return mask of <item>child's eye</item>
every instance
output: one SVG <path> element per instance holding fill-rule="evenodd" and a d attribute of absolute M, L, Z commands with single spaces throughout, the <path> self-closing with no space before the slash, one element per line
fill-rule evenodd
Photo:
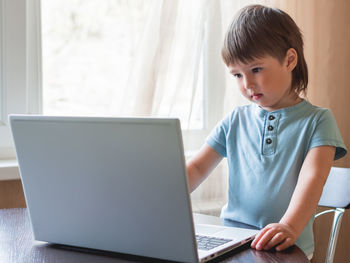
<path fill-rule="evenodd" d="M 241 78 L 242 76 L 242 75 L 238 73 L 233 75 L 235 78 Z"/>
<path fill-rule="evenodd" d="M 258 68 L 253 68 L 252 71 L 253 73 L 257 73 L 261 71 L 263 69 L 260 67 L 256 67 Z"/>

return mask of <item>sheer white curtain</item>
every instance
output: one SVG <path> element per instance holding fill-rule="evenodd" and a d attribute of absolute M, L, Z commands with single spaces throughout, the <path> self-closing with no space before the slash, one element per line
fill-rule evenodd
<path fill-rule="evenodd" d="M 189 129 L 193 128 L 200 129 L 203 122 L 203 92 L 201 64 L 205 24 L 209 0 L 146 0 L 103 0 L 52 0 L 42 2 L 43 72 L 44 114 L 67 115 L 99 115 L 119 116 L 132 115 L 180 117 L 183 127 Z"/>
<path fill-rule="evenodd" d="M 208 3 L 210 1 L 196 0 L 189 1 L 183 0 L 176 1 L 170 0 L 161 1 L 157 0 L 152 2 L 148 16 L 147 23 L 143 32 L 138 41 L 136 51 L 130 71 L 127 87 L 124 91 L 122 109 L 125 114 L 163 116 L 176 116 L 185 114 L 184 119 L 188 122 L 183 124 L 188 127 L 192 116 L 195 96 L 201 87 L 202 76 L 200 76 L 200 65 L 203 48 L 204 38 L 204 33 Z"/>

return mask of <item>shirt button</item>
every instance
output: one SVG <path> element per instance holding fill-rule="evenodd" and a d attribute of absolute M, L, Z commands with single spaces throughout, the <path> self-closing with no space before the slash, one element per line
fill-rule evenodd
<path fill-rule="evenodd" d="M 271 131 L 275 128 L 273 126 L 269 125 L 268 128 L 269 131 Z"/>
<path fill-rule="evenodd" d="M 272 115 L 270 115 L 269 118 L 269 120 L 274 120 L 276 118 Z"/>
<path fill-rule="evenodd" d="M 273 143 L 272 142 L 272 141 L 269 137 L 267 140 L 266 138 L 266 143 L 269 144 Z"/>

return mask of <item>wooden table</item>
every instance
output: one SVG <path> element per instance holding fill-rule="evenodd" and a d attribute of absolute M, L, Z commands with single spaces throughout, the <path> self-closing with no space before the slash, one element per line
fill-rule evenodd
<path fill-rule="evenodd" d="M 75 248 L 50 244 L 43 242 L 34 241 L 27 209 L 23 208 L 17 209 L 0 209 L 0 262 L 18 263 L 61 262 L 69 263 L 84 262 L 88 263 L 93 262 L 103 263 L 116 262 L 120 263 L 127 262 L 166 262 L 160 260 L 129 255 L 100 251 Z M 269 262 L 298 263 L 309 262 L 304 253 L 296 245 L 283 252 L 267 251 L 257 251 L 246 246 L 238 251 L 232 252 L 210 262 L 245 262 Z M 200 215 L 195 215 L 195 221 L 218 224 L 217 218 Z"/>

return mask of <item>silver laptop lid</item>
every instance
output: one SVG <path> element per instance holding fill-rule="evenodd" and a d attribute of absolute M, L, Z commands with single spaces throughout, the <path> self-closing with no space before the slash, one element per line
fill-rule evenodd
<path fill-rule="evenodd" d="M 187 182 L 180 123 L 178 119 L 69 117 L 27 116 L 13 115 L 9 118 L 19 164 L 22 182 L 31 219 L 35 239 L 56 243 L 118 252 L 185 262 L 198 262 L 198 257 L 195 242 L 190 200 L 187 188 Z"/>

